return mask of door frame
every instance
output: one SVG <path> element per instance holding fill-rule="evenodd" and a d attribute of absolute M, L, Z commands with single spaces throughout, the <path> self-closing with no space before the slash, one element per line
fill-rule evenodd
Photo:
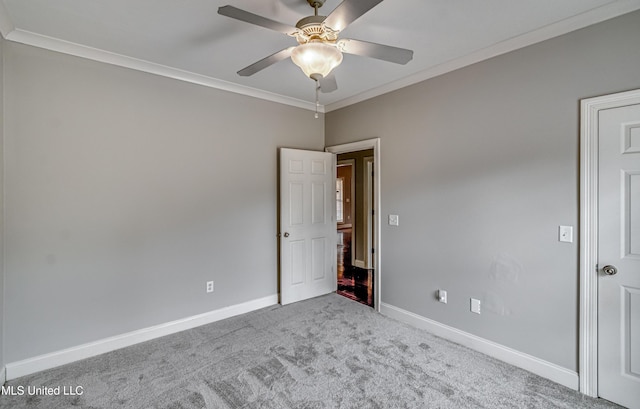
<path fill-rule="evenodd" d="M 579 355 L 579 366 L 578 370 L 580 392 L 592 397 L 598 397 L 598 285 L 599 281 L 598 262 L 598 169 L 599 123 L 599 111 L 619 107 L 636 104 L 640 104 L 640 89 L 585 99 L 581 100 L 580 161 L 580 262 Z"/>
<path fill-rule="evenodd" d="M 337 154 L 373 149 L 374 167 L 374 196 L 373 201 L 375 212 L 374 225 L 374 236 L 373 245 L 375 250 L 374 257 L 374 305 L 376 311 L 380 312 L 381 296 L 381 278 L 382 274 L 381 253 L 381 239 L 380 235 L 381 227 L 381 199 L 380 144 L 380 138 L 373 138 L 365 140 L 349 143 L 330 146 L 326 147 L 325 151 Z"/>
<path fill-rule="evenodd" d="M 365 232 L 366 250 L 364 262 L 365 262 L 365 268 L 375 270 L 375 261 L 373 255 L 375 254 L 372 249 L 376 250 L 373 241 L 375 223 L 373 223 L 373 216 L 375 216 L 375 208 L 373 202 L 373 192 L 375 192 L 373 184 L 375 172 L 374 169 L 375 160 L 372 156 L 364 157 L 365 181 L 364 185 L 365 197 L 365 214 L 367 215 L 365 225 Z"/>

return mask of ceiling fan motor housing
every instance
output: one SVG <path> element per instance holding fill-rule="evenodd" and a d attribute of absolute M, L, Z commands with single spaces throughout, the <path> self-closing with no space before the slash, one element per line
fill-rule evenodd
<path fill-rule="evenodd" d="M 335 43 L 338 38 L 338 32 L 331 29 L 323 24 L 323 23 L 327 16 L 310 16 L 299 20 L 295 27 L 299 30 L 294 35 L 300 44 L 304 44 L 314 40 L 319 40 L 325 42 Z"/>

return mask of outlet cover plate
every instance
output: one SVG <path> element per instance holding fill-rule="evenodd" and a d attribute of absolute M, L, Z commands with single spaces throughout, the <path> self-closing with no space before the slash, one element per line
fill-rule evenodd
<path fill-rule="evenodd" d="M 562 242 L 569 242 L 569 243 L 573 242 L 573 226 L 559 226 L 559 241 Z"/>

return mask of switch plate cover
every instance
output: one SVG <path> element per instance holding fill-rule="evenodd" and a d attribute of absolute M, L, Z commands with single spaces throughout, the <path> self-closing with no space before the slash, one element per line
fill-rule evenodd
<path fill-rule="evenodd" d="M 395 226 L 399 226 L 399 216 L 397 215 L 392 215 L 390 214 L 388 218 L 388 221 L 389 225 Z"/>
<path fill-rule="evenodd" d="M 480 300 L 471 298 L 471 312 L 479 314 L 482 313 L 479 311 L 481 311 L 480 307 L 481 303 Z"/>

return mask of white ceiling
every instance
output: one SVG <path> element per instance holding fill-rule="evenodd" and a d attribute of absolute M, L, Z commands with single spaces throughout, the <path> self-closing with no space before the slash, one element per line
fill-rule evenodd
<path fill-rule="evenodd" d="M 279 50 L 296 44 L 294 39 L 283 34 L 217 15 L 217 7 L 228 4 L 291 25 L 314 12 L 305 0 L 3 0 L 0 6 L 0 28 L 7 39 L 164 75 L 311 109 L 314 105 L 314 82 L 306 77 L 288 58 L 250 77 L 239 77 L 236 71 Z M 331 110 L 506 52 L 586 26 L 640 8 L 640 0 L 385 0 L 341 32 L 341 38 L 355 38 L 414 50 L 414 59 L 405 66 L 346 54 L 343 62 L 335 71 L 339 89 L 333 93 L 321 94 L 321 104 Z M 319 14 L 327 15 L 342 0 L 327 0 Z"/>

